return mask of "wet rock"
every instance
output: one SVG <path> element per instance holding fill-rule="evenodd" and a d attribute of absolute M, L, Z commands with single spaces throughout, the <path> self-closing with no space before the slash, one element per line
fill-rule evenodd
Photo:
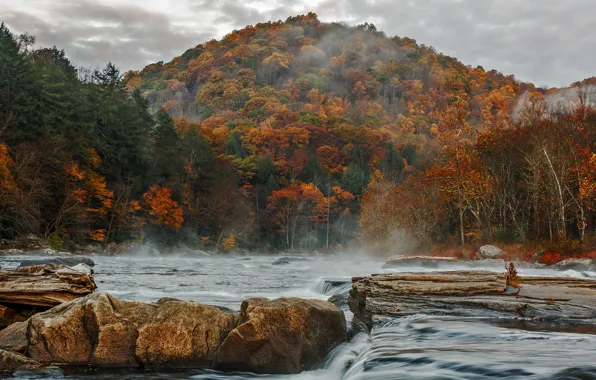
<path fill-rule="evenodd" d="M 23 305 L 45 307 L 51 307 L 86 295 L 94 291 L 96 287 L 93 277 L 87 273 L 77 271 L 63 265 L 45 265 L 22 268 L 18 268 L 14 271 L 0 271 L 0 304 Z"/>
<path fill-rule="evenodd" d="M 297 373 L 321 363 L 329 351 L 346 340 L 346 327 L 344 313 L 328 302 L 290 298 L 271 301 L 267 299 L 249 299 L 243 303 L 241 313 L 225 312 L 219 308 L 175 299 L 162 299 L 155 304 L 119 300 L 105 293 L 95 293 L 86 297 L 62 304 L 46 312 L 35 315 L 25 324 L 12 327 L 0 337 L 6 337 L 7 347 L 22 350 L 24 341 L 26 355 L 37 362 L 75 365 L 148 367 L 155 366 L 210 368 L 251 371 L 261 373 Z"/>
<path fill-rule="evenodd" d="M 339 293 L 341 294 L 336 294 L 330 297 L 327 301 L 328 302 L 334 304 L 336 307 L 341 308 L 347 306 L 348 298 L 348 293 Z"/>
<path fill-rule="evenodd" d="M 37 258 L 25 260 L 20 263 L 19 268 L 35 266 L 52 264 L 57 265 L 63 265 L 71 267 L 75 267 L 79 264 L 84 264 L 92 268 L 95 264 L 93 260 L 87 257 L 81 256 L 68 256 L 66 257 Z"/>
<path fill-rule="evenodd" d="M 309 261 L 311 260 L 307 258 L 295 257 L 283 257 L 276 260 L 271 264 L 274 265 L 285 265 L 289 264 L 293 262 L 302 262 Z"/>
<path fill-rule="evenodd" d="M 594 260 L 590 259 L 580 259 L 570 258 L 572 259 L 567 259 L 557 263 L 553 267 L 560 270 L 566 270 L 587 271 L 593 270 L 596 268 Z"/>
<path fill-rule="evenodd" d="M 459 263 L 459 259 L 452 257 L 443 257 L 421 256 L 399 256 L 388 259 L 383 266 L 383 268 L 413 267 L 436 268 L 443 266 L 454 265 Z"/>
<path fill-rule="evenodd" d="M 284 298 L 272 301 L 262 298 L 253 298 L 242 302 L 240 324 L 226 338 L 219 349 L 217 356 L 217 368 L 226 370 L 247 371 L 257 373 L 280 374 L 298 373 L 310 369 L 319 364 L 334 347 L 346 341 L 346 326 L 345 317 L 342 311 L 328 302 L 316 300 L 305 300 L 293 298 Z"/>
<path fill-rule="evenodd" d="M 490 245 L 486 245 L 481 247 L 480 248 L 476 255 L 476 259 L 482 260 L 485 259 L 497 259 L 502 258 L 506 255 L 504 251 L 503 252 L 500 248 Z"/>
<path fill-rule="evenodd" d="M 27 339 L 27 332 L 28 322 L 19 322 L 11 325 L 0 332 L 0 349 L 12 351 L 21 353 L 25 351 L 28 342 Z"/>
<path fill-rule="evenodd" d="M 356 319 L 369 327 L 377 321 L 387 317 L 407 316 L 420 313 L 432 315 L 449 315 L 467 317 L 505 317 L 518 316 L 522 317 L 569 320 L 576 319 L 596 321 L 596 281 L 568 278 L 520 277 L 521 289 L 507 291 L 505 274 L 481 271 L 459 271 L 457 272 L 405 273 L 385 274 L 354 278 L 348 304 Z"/>
<path fill-rule="evenodd" d="M 22 354 L 6 350 L 0 349 L 0 372 L 12 372 L 19 369 L 24 369 L 40 368 L 41 364 L 27 357 Z"/>
<path fill-rule="evenodd" d="M 165 301 L 158 305 L 119 300 L 105 293 L 96 293 L 89 296 L 59 306 L 31 318 L 30 323 L 27 353 L 30 357 L 44 363 L 87 364 L 101 366 L 150 366 L 154 365 L 211 367 L 217 349 L 225 337 L 237 324 L 237 314 L 227 314 L 214 307 L 206 306 L 197 303 L 178 301 Z"/>

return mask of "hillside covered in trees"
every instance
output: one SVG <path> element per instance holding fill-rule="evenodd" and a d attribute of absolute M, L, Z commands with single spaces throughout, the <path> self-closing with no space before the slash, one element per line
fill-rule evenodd
<path fill-rule="evenodd" d="M 39 234 L 59 244 L 74 244 L 145 241 L 231 251 L 239 248 L 261 250 L 369 248 L 383 252 L 427 250 L 431 245 L 494 241 L 564 247 L 557 255 L 587 250 L 596 227 L 596 112 L 593 107 L 594 80 L 579 81 L 569 89 L 539 89 L 493 70 L 467 66 L 409 38 L 387 37 L 370 23 L 355 27 L 321 22 L 312 14 L 251 26 L 188 50 L 168 63 L 160 62 L 122 76 L 112 64 L 95 73 L 75 68 L 59 49 L 33 49 L 30 36 L 16 37 L 3 25 L 0 39 L 0 237 L 9 238 L 30 233 Z"/>

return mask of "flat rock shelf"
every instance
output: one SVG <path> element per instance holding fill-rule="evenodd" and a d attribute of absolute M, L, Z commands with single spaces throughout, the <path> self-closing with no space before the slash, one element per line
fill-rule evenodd
<path fill-rule="evenodd" d="M 596 281 L 571 278 L 537 277 L 520 277 L 520 289 L 507 287 L 505 274 L 483 271 L 452 271 L 446 272 L 378 274 L 364 277 L 354 277 L 348 303 L 356 322 L 360 322 L 370 327 L 377 321 L 390 317 L 398 317 L 418 314 L 435 315 L 446 315 L 466 317 L 515 317 L 596 322 Z"/>

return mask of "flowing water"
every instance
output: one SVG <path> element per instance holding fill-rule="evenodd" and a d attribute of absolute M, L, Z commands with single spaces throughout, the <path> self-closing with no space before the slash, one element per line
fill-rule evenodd
<path fill-rule="evenodd" d="M 303 380 L 409 379 L 596 379 L 596 327 L 556 325 L 528 321 L 467 319 L 416 315 L 411 317 L 389 320 L 375 326 L 370 334 L 359 334 L 330 354 L 321 369 L 290 376 L 261 376 L 243 373 L 225 373 L 201 370 L 120 370 L 66 369 L 64 374 L 15 373 L 15 379 L 35 379 L 58 378 L 94 380 L 105 379 L 270 379 Z M 238 311 L 242 301 L 249 297 L 275 297 L 288 296 L 319 299 L 327 299 L 332 295 L 346 292 L 350 287 L 350 277 L 397 270 L 381 268 L 384 262 L 362 256 L 335 255 L 303 257 L 286 265 L 271 265 L 279 257 L 263 256 L 142 257 L 93 257 L 98 290 L 109 292 L 120 298 L 154 303 L 161 297 L 171 297 L 225 307 Z M 518 268 L 519 275 L 542 275 L 596 278 L 596 273 L 528 268 Z M 0 268 L 14 268 L 27 256 L 0 257 Z M 480 269 L 503 271 L 502 267 L 494 265 Z M 425 271 L 442 269 L 410 268 L 406 271 Z M 346 309 L 346 317 L 351 320 L 352 314 Z M 470 269 L 463 267 L 447 269 Z"/>

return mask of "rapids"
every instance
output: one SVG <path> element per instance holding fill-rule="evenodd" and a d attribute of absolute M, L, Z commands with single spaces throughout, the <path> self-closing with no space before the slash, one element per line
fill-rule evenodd
<path fill-rule="evenodd" d="M 288 376 L 260 376 L 242 373 L 225 373 L 201 370 L 132 370 L 100 370 L 85 368 L 65 368 L 65 375 L 16 373 L 13 379 L 37 379 L 58 378 L 91 380 L 108 379 L 269 379 L 302 380 L 421 379 L 596 379 L 596 328 L 589 326 L 573 326 L 510 320 L 464 319 L 417 315 L 406 318 L 389 320 L 376 325 L 370 335 L 361 333 L 331 353 L 321 369 Z M 262 255 L 246 256 L 208 256 L 192 257 L 182 255 L 174 257 L 153 257 L 141 256 L 111 257 L 95 256 L 95 277 L 99 291 L 106 291 L 120 298 L 154 303 L 161 297 L 171 297 L 225 307 L 238 311 L 242 301 L 250 296 L 275 298 L 283 296 L 322 299 L 349 291 L 351 277 L 394 271 L 382 268 L 383 262 L 363 256 L 342 255 L 326 256 L 307 256 L 308 260 L 282 265 L 270 265 L 279 257 Z M 519 275 L 539 275 L 596 278 L 596 273 L 532 268 L 519 266 Z M 5 269 L 15 268 L 26 256 L 0 256 L 0 267 Z M 476 269 L 503 271 L 502 267 L 494 265 Z M 410 267 L 406 271 L 442 270 Z M 349 321 L 352 313 L 345 309 Z M 463 264 L 460 269 L 470 269 Z"/>

